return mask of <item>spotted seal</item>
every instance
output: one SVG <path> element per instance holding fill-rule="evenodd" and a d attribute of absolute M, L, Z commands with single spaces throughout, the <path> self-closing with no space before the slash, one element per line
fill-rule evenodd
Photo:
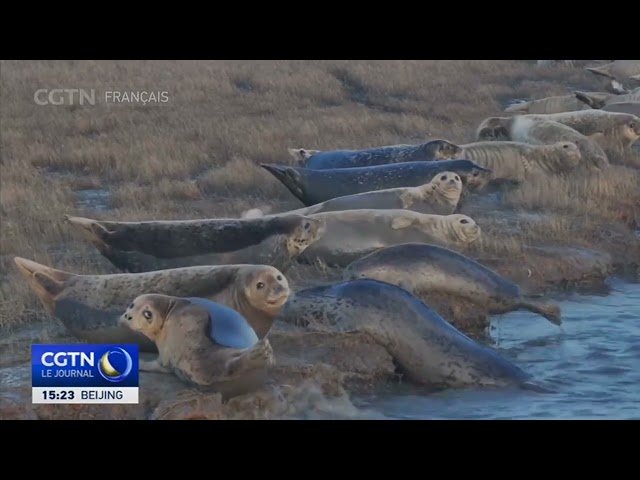
<path fill-rule="evenodd" d="M 506 112 L 522 114 L 547 114 L 590 109 L 592 107 L 579 100 L 575 95 L 561 95 L 515 103 L 508 106 L 504 111 Z"/>
<path fill-rule="evenodd" d="M 582 156 L 578 147 L 575 143 L 564 141 L 541 145 L 535 145 L 522 142 L 506 141 L 485 141 L 462 145 L 465 150 L 465 155 L 477 164 L 492 170 L 495 178 L 521 182 L 525 180 L 528 172 L 539 171 L 551 174 L 565 173 L 573 170 L 580 164 Z"/>
<path fill-rule="evenodd" d="M 117 250 L 139 252 L 159 258 L 167 259 L 236 251 L 257 245 L 274 236 L 281 235 L 290 235 L 294 237 L 302 232 L 311 232 L 318 227 L 311 221 L 299 215 L 246 219 L 228 218 L 193 220 L 157 221 L 122 222 L 116 221 L 102 221 L 88 218 L 65 215 L 66 220 L 94 241 L 107 245 Z"/>
<path fill-rule="evenodd" d="M 164 373 L 172 373 L 185 382 L 200 387 L 213 387 L 231 382 L 241 377 L 265 370 L 275 364 L 272 348 L 267 338 L 259 339 L 245 318 L 233 309 L 203 298 L 186 298 L 157 294 L 144 294 L 136 297 L 119 319 L 119 324 L 131 330 L 142 334 L 156 345 L 159 355 L 154 361 L 140 361 L 140 370 Z"/>
<path fill-rule="evenodd" d="M 461 248 L 477 240 L 481 235 L 481 229 L 472 218 L 461 214 L 443 215 L 424 214 L 407 210 L 383 210 L 359 209 L 319 213 L 311 216 L 322 218 L 326 231 L 318 242 L 306 250 L 299 258 L 300 262 L 313 263 L 318 259 L 331 266 L 344 266 L 362 256 L 387 246 L 414 241 L 433 243 Z"/>
<path fill-rule="evenodd" d="M 287 278 L 274 267 L 263 265 L 196 266 L 142 273 L 126 273 L 95 275 L 80 275 L 56 269 L 19 257 L 14 257 L 15 264 L 49 314 L 61 321 L 68 331 L 80 339 L 95 343 L 138 343 L 142 351 L 155 351 L 155 347 L 146 337 L 136 334 L 118 324 L 118 318 L 131 298 L 148 292 L 183 297 L 202 297 L 220 303 L 236 310 L 246 318 L 259 337 L 263 338 L 271 328 L 275 317 L 291 292 Z"/>
<path fill-rule="evenodd" d="M 317 213 L 336 211 L 362 209 L 405 209 L 423 213 L 446 215 L 454 213 L 459 202 L 463 187 L 459 175 L 452 172 L 442 172 L 434 177 L 429 183 L 417 187 L 395 188 L 361 193 L 336 198 L 311 206 L 279 214 L 275 213 L 269 215 L 278 215 L 295 213 L 306 216 Z M 248 216 L 265 216 L 261 209 L 250 209 L 242 214 Z"/>
<path fill-rule="evenodd" d="M 427 162 L 411 162 L 364 167 L 318 170 L 269 164 L 260 165 L 277 179 L 297 198 L 307 207 L 338 197 L 391 188 L 416 187 L 429 182 L 435 175 L 446 171 L 458 174 L 467 190 L 473 190 L 483 186 L 489 181 L 491 172 L 469 160 L 459 159 Z"/>
<path fill-rule="evenodd" d="M 284 306 L 277 320 L 305 327 L 310 330 L 324 330 L 346 333 L 357 332 L 366 333 L 377 343 L 386 348 L 403 374 L 412 382 L 435 388 L 502 387 L 515 387 L 532 388 L 532 377 L 490 348 L 476 342 L 459 331 L 426 304 L 410 293 L 395 285 L 371 279 L 360 279 L 304 289 L 295 293 Z"/>
<path fill-rule="evenodd" d="M 398 285 L 427 302 L 430 294 L 441 293 L 468 300 L 491 314 L 502 314 L 517 310 L 527 310 L 542 316 L 555 325 L 561 325 L 561 311 L 557 305 L 525 296 L 518 285 L 468 257 L 445 247 L 423 243 L 405 243 L 384 248 L 352 262 L 343 270 L 343 280 L 351 280 L 368 278 Z"/>
<path fill-rule="evenodd" d="M 94 220 L 78 217 L 68 217 L 68 221 L 78 229 L 100 253 L 122 272 L 135 273 L 202 265 L 253 264 L 270 265 L 285 273 L 304 250 L 319 238 L 320 222 L 301 216 L 282 215 L 290 219 L 296 218 L 295 226 L 286 233 L 274 233 L 260 242 L 234 251 L 196 255 L 183 255 L 184 250 L 177 248 L 171 251 L 167 245 L 162 251 L 163 257 L 158 258 L 153 255 L 139 251 L 127 251 L 116 248 L 111 241 L 113 237 L 105 235 L 101 223 Z M 151 251 L 154 247 L 146 245 L 143 240 L 149 234 L 142 226 L 138 229 L 131 229 L 127 246 Z M 185 226 L 189 234 L 174 245 L 195 245 L 200 241 L 197 231 Z M 181 223 L 173 227 L 177 237 Z M 142 237 L 140 242 L 133 242 L 137 236 Z M 169 253 L 173 254 L 174 258 L 166 258 Z"/>
<path fill-rule="evenodd" d="M 561 141 L 571 142 L 577 145 L 583 160 L 581 164 L 588 168 L 601 170 L 607 168 L 610 164 L 606 154 L 594 136 L 587 136 L 564 124 L 554 121 L 535 121 L 527 115 L 512 117 L 491 117 L 484 120 L 477 129 L 476 138 L 480 141 L 513 141 L 539 145 L 545 145 Z"/>
<path fill-rule="evenodd" d="M 446 140 L 438 139 L 419 144 L 404 144 L 384 146 L 355 150 L 312 151 L 303 149 L 289 149 L 289 151 L 305 168 L 316 169 L 350 168 L 418 161 L 429 161 L 462 158 L 462 148 Z"/>

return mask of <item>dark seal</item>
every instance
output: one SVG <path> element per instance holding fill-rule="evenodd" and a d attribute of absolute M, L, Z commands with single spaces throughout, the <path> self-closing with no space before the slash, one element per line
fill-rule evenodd
<path fill-rule="evenodd" d="M 295 196 L 306 206 L 318 204 L 334 198 L 361 193 L 392 188 L 415 187 L 428 183 L 437 174 L 447 171 L 458 174 L 469 191 L 482 186 L 490 181 L 492 171 L 465 159 L 425 162 L 410 162 L 364 167 L 318 170 L 280 165 L 260 164 L 276 178 Z"/>
<path fill-rule="evenodd" d="M 316 169 L 350 168 L 418 161 L 429 161 L 462 158 L 464 150 L 460 147 L 443 139 L 439 139 L 415 145 L 406 144 L 386 146 L 355 150 L 344 150 L 322 151 L 314 154 L 305 161 L 304 168 Z"/>

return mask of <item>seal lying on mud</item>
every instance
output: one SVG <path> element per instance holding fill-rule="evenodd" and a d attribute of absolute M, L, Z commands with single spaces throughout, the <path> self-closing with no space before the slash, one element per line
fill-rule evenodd
<path fill-rule="evenodd" d="M 442 172 L 434 177 L 429 183 L 416 187 L 396 188 L 367 192 L 335 198 L 315 205 L 279 214 L 272 214 L 268 216 L 288 214 L 308 215 L 325 212 L 362 209 L 404 209 L 424 213 L 446 215 L 454 213 L 458 204 L 462 190 L 462 183 L 459 175 L 452 172 Z M 261 216 L 265 215 L 258 209 L 253 209 L 242 214 Z"/>
<path fill-rule="evenodd" d="M 582 158 L 579 149 L 575 143 L 569 142 L 557 142 L 546 145 L 533 145 L 522 142 L 504 141 L 485 141 L 463 145 L 465 155 L 477 164 L 492 170 L 494 178 L 524 181 L 527 173 L 535 170 L 553 174 L 569 172 L 578 166 Z"/>
<path fill-rule="evenodd" d="M 593 108 L 578 99 L 575 95 L 563 95 L 561 96 L 554 96 L 528 101 L 513 104 L 504 109 L 505 112 L 524 114 L 546 114 L 572 111 L 585 110 Z"/>
<path fill-rule="evenodd" d="M 138 343 L 143 351 L 156 351 L 149 339 L 119 325 L 118 318 L 132 298 L 149 292 L 184 297 L 203 297 L 235 309 L 248 320 L 258 337 L 262 338 L 268 333 L 278 312 L 289 296 L 290 290 L 286 277 L 274 267 L 263 265 L 198 266 L 141 273 L 93 275 L 81 275 L 51 268 L 23 258 L 15 257 L 16 265 L 49 314 L 60 320 L 70 333 L 83 340 L 95 343 Z"/>
<path fill-rule="evenodd" d="M 574 94 L 577 99 L 595 109 L 601 109 L 606 106 L 613 103 L 630 102 L 640 102 L 640 92 L 636 92 L 619 95 L 602 92 L 587 92 L 575 91 Z"/>
<path fill-rule="evenodd" d="M 368 334 L 377 343 L 386 348 L 404 374 L 413 382 L 439 388 L 490 387 L 528 386 L 531 379 L 529 375 L 491 349 L 474 341 L 459 331 L 424 303 L 405 290 L 395 285 L 370 279 L 362 279 L 306 289 L 296 292 L 282 309 L 279 320 L 314 330 L 329 330 L 343 333 L 360 332 Z"/>
<path fill-rule="evenodd" d="M 159 355 L 154 361 L 140 361 L 140 370 L 165 373 L 172 373 L 185 382 L 203 387 L 209 387 L 228 382 L 274 365 L 275 361 L 270 343 L 265 337 L 260 341 L 248 322 L 237 311 L 202 298 L 183 298 L 157 294 L 144 294 L 135 298 L 118 320 L 121 325 L 145 336 L 156 345 Z"/>
<path fill-rule="evenodd" d="M 107 243 L 95 234 L 96 229 L 91 227 L 94 221 L 70 216 L 69 221 L 80 228 L 85 237 L 93 244 L 100 254 L 110 261 L 115 267 L 125 272 L 134 273 L 201 265 L 257 264 L 273 266 L 282 272 L 286 272 L 302 252 L 320 237 L 320 222 L 310 219 L 304 219 L 298 222 L 297 226 L 287 233 L 273 234 L 261 242 L 235 251 L 220 253 L 212 253 L 200 255 L 182 256 L 182 250 L 174 250 L 174 258 L 157 258 L 152 255 L 136 251 L 126 251 L 120 250 Z M 135 237 L 138 233 L 131 233 Z"/>
<path fill-rule="evenodd" d="M 511 141 L 527 143 L 537 145 L 545 145 L 561 141 L 571 142 L 577 145 L 582 158 L 582 164 L 590 168 L 603 169 L 609 167 L 609 159 L 595 138 L 586 136 L 578 132 L 574 129 L 558 122 L 552 121 L 534 121 L 528 115 L 512 117 L 492 117 L 485 119 L 477 129 L 476 137 L 480 141 Z"/>
<path fill-rule="evenodd" d="M 160 258 L 173 258 L 235 251 L 256 245 L 276 235 L 298 235 L 302 232 L 311 232 L 318 227 L 310 220 L 298 215 L 265 218 L 245 219 L 232 219 L 228 218 L 195 220 L 122 222 L 114 221 L 100 221 L 88 218 L 65 216 L 68 221 L 93 239 L 118 250 L 140 252 Z"/>
<path fill-rule="evenodd" d="M 279 165 L 261 164 L 261 166 L 276 178 L 307 207 L 338 197 L 391 188 L 416 187 L 429 182 L 435 175 L 446 171 L 458 174 L 469 191 L 483 186 L 489 181 L 491 172 L 469 160 L 443 160 L 430 162 L 411 162 L 365 167 L 318 170 Z"/>
<path fill-rule="evenodd" d="M 307 156 L 310 151 L 303 149 L 288 149 L 291 154 L 298 152 L 295 156 L 305 168 L 316 169 L 350 168 L 418 161 L 429 161 L 462 158 L 462 148 L 446 140 L 438 139 L 417 145 L 403 144 L 355 150 L 314 151 L 313 155 Z"/>
<path fill-rule="evenodd" d="M 468 216 L 456 214 L 450 215 L 439 215 L 423 214 L 407 210 L 382 210 L 360 209 L 314 214 L 313 217 L 321 218 L 325 224 L 326 232 L 318 242 L 306 250 L 299 258 L 300 262 L 313 263 L 315 259 L 320 259 L 330 266 L 344 266 L 361 257 L 378 249 L 401 243 L 412 242 L 425 242 L 462 247 L 475 241 L 481 236 L 481 228 Z"/>
<path fill-rule="evenodd" d="M 375 279 L 400 286 L 428 303 L 428 294 L 441 293 L 468 300 L 491 314 L 502 314 L 517 310 L 527 310 L 542 316 L 555 325 L 561 325 L 561 313 L 558 306 L 524 296 L 518 285 L 470 258 L 444 247 L 422 243 L 407 243 L 384 248 L 357 260 L 346 267 L 343 273 L 343 280 L 353 280 L 363 278 Z"/>
<path fill-rule="evenodd" d="M 526 115 L 533 120 L 547 120 L 559 122 L 572 128 L 584 135 L 603 139 L 599 142 L 607 154 L 607 146 L 611 145 L 616 146 L 628 147 L 640 137 L 640 118 L 629 114 L 613 112 L 608 112 L 600 109 L 593 109 L 589 110 L 543 115 Z"/>

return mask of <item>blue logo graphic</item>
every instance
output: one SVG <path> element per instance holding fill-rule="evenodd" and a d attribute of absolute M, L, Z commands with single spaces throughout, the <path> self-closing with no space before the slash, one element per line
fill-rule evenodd
<path fill-rule="evenodd" d="M 120 382 L 127 378 L 131 371 L 133 366 L 133 360 L 127 351 L 119 347 L 115 347 L 114 349 L 106 352 L 102 356 L 98 365 L 98 369 L 103 378 L 111 382 Z"/>
<path fill-rule="evenodd" d="M 139 350 L 137 344 L 125 345 L 81 344 L 51 345 L 32 345 L 32 387 L 139 387 Z"/>

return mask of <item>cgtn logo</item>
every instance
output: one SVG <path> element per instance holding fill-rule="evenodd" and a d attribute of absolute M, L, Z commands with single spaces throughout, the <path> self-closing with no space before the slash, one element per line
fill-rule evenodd
<path fill-rule="evenodd" d="M 138 345 L 101 345 L 81 344 L 79 345 L 32 345 L 32 387 L 33 403 L 138 403 L 138 370 L 139 358 Z"/>

